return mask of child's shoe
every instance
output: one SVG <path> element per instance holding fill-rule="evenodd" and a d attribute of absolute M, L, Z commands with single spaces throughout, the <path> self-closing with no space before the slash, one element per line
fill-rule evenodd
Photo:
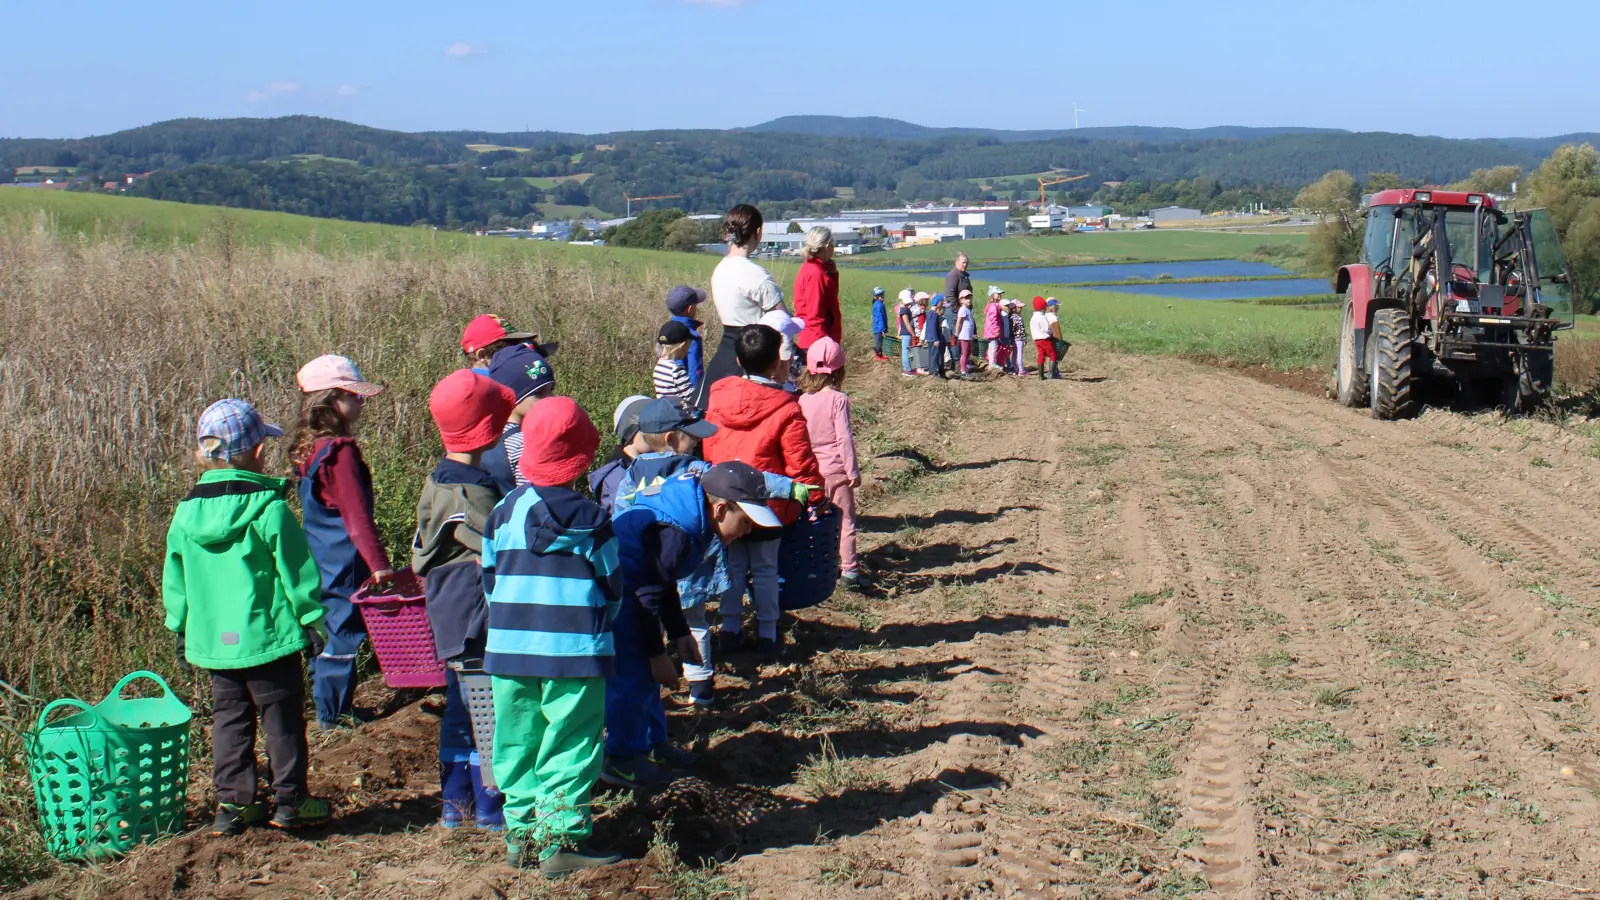
<path fill-rule="evenodd" d="M 649 790 L 666 786 L 673 780 L 670 774 L 650 761 L 645 755 L 630 757 L 609 757 L 604 761 L 599 780 L 614 787 L 635 790 Z"/>
<path fill-rule="evenodd" d="M 839 581 L 839 586 L 849 591 L 857 591 L 869 588 L 873 585 L 872 581 L 858 570 L 842 572 Z"/>
<path fill-rule="evenodd" d="M 880 352 L 875 352 L 874 357 L 875 361 L 886 361 L 890 358 L 884 354 Z"/>
<path fill-rule="evenodd" d="M 759 638 L 757 645 L 757 654 L 763 661 L 774 662 L 782 660 L 785 654 L 784 644 L 777 638 Z"/>
<path fill-rule="evenodd" d="M 699 760 L 699 754 L 676 747 L 667 742 L 661 742 L 652 748 L 649 757 L 651 762 L 660 767 L 683 770 L 691 769 Z"/>
<path fill-rule="evenodd" d="M 211 831 L 212 836 L 236 836 L 244 833 L 247 827 L 264 824 L 267 820 L 266 807 L 260 802 L 253 802 L 245 805 L 219 803 Z"/>
<path fill-rule="evenodd" d="M 498 831 L 504 829 L 503 795 L 497 789 L 484 785 L 481 764 L 481 757 L 474 751 L 470 764 L 471 768 L 471 781 L 474 798 L 475 821 L 478 828 L 493 831 Z"/>
<path fill-rule="evenodd" d="M 441 825 L 446 828 L 458 828 L 474 808 L 474 783 L 469 762 L 465 761 L 440 763 L 440 777 L 442 801 Z"/>
<path fill-rule="evenodd" d="M 708 679 L 699 681 L 690 681 L 689 686 L 689 693 L 692 704 L 697 707 L 708 708 L 714 704 L 714 680 Z"/>
<path fill-rule="evenodd" d="M 745 639 L 742 631 L 734 631 L 722 630 L 717 633 L 717 646 L 716 651 L 717 655 L 727 655 L 742 652 L 745 646 Z"/>
<path fill-rule="evenodd" d="M 278 803 L 269 824 L 273 827 L 285 830 L 290 830 L 323 824 L 331 820 L 331 808 L 327 801 L 309 796 L 305 796 L 293 803 Z"/>
<path fill-rule="evenodd" d="M 554 880 L 580 870 L 611 865 L 621 861 L 620 855 L 599 852 L 586 843 L 574 848 L 558 848 L 539 862 L 540 871 L 548 879 Z"/>

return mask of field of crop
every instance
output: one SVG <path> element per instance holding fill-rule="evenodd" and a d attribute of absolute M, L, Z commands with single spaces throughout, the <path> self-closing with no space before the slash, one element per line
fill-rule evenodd
<path fill-rule="evenodd" d="M 1167 261 L 1238 258 L 1250 255 L 1260 246 L 1304 247 L 1307 237 L 1301 233 L 1254 233 L 1250 234 L 1151 230 L 1075 234 L 1032 237 L 1020 236 L 913 247 L 870 256 L 870 264 L 887 265 L 935 260 L 950 262 L 958 252 L 964 252 L 974 260 L 1017 260 L 1080 263 L 1128 261 Z"/>

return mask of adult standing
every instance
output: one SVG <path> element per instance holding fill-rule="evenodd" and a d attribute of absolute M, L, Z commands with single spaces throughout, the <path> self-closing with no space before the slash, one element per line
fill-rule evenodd
<path fill-rule="evenodd" d="M 805 236 L 805 258 L 795 277 L 793 288 L 794 315 L 804 321 L 804 328 L 794 339 L 802 360 L 812 344 L 823 336 L 842 343 L 842 320 L 839 298 L 839 273 L 833 258 L 835 250 L 834 235 L 828 227 L 818 225 L 809 229 Z"/>
<path fill-rule="evenodd" d="M 762 213 L 754 205 L 740 204 L 729 210 L 723 221 L 723 236 L 729 247 L 727 255 L 714 270 L 711 280 L 712 299 L 722 326 L 722 335 L 693 398 L 693 404 L 703 410 L 707 404 L 711 385 L 722 378 L 742 375 L 736 356 L 737 336 L 742 327 L 758 323 L 763 315 L 775 309 L 786 310 L 782 290 L 767 271 L 751 258 L 760 246 L 764 224 Z"/>
<path fill-rule="evenodd" d="M 945 321 L 947 333 L 953 336 L 957 334 L 959 301 L 963 291 L 972 292 L 972 286 L 968 271 L 970 259 L 963 251 L 956 255 L 953 269 L 946 275 L 944 294 L 946 301 Z M 953 367 L 957 364 L 954 343 L 947 342 L 947 349 L 950 353 L 950 360 Z"/>

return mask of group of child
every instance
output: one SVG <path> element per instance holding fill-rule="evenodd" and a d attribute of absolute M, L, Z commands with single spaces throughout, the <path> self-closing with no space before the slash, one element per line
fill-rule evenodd
<path fill-rule="evenodd" d="M 976 336 L 972 291 L 961 289 L 953 307 L 944 293 L 930 294 L 907 288 L 899 292 L 895 313 L 903 377 L 934 375 L 944 380 L 947 362 L 957 377 L 966 378 L 973 374 L 972 354 Z M 1039 378 L 1062 380 L 1058 363 L 1070 344 L 1063 339 L 1059 319 L 1059 303 L 1055 298 L 1033 297 L 1031 318 L 1024 324 L 1021 300 L 1005 297 L 1004 288 L 989 286 L 982 333 L 988 367 L 1017 376 L 1025 375 L 1024 351 L 1027 340 L 1034 342 Z M 888 361 L 883 349 L 890 328 L 883 287 L 873 288 L 872 317 L 876 360 Z"/>
<path fill-rule="evenodd" d="M 289 830 L 329 820 L 330 804 L 310 795 L 301 654 L 309 651 L 318 728 L 346 728 L 360 719 L 352 704 L 364 627 L 354 594 L 421 578 L 438 656 L 490 675 L 496 724 L 487 780 L 454 666 L 449 669 L 440 732 L 441 825 L 505 829 L 509 864 L 536 867 L 551 877 L 618 859 L 591 847 L 590 799 L 596 780 L 628 789 L 660 786 L 697 759 L 668 741 L 661 691 L 687 677 L 689 701 L 702 709 L 715 703 L 713 656 L 743 651 L 744 594 L 753 599 L 757 654 L 781 658 L 778 549 L 783 530 L 826 497 L 841 513 L 841 575 L 846 587 L 862 583 L 854 547 L 854 489 L 860 485 L 840 344 L 827 336 L 810 343 L 802 366 L 784 355 L 800 323 L 786 316 L 738 330 L 736 355 L 743 374 L 713 383 L 703 412 L 684 401 L 704 377 L 699 288 L 677 287 L 666 297 L 670 319 L 658 330 L 654 397 L 629 396 L 612 415 L 616 449 L 592 473 L 601 436 L 580 404 L 556 393 L 553 345 L 490 314 L 473 319 L 460 339 L 467 365 L 438 382 L 428 403 L 445 451 L 420 491 L 409 572 L 395 573 L 374 523 L 372 478 L 354 435 L 364 401 L 383 392 L 343 356 L 319 356 L 297 373 L 303 401 L 289 451 L 303 511 L 303 525 L 286 502 L 291 480 L 265 475 L 264 441 L 284 434 L 243 399 L 220 400 L 201 413 L 195 455 L 205 472 L 173 517 L 162 583 L 167 628 L 176 633 L 180 660 L 209 671 L 214 699 L 215 835 L 235 835 L 258 823 Z M 258 721 L 267 741 L 273 811 L 258 798 L 254 749 Z M 713 634 L 706 607 L 718 601 L 721 627 Z"/>

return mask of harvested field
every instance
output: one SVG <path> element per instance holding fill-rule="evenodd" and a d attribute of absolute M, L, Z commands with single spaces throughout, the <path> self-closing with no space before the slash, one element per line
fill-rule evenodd
<path fill-rule="evenodd" d="M 800 614 L 789 664 L 763 668 L 735 659 L 716 711 L 700 716 L 675 703 L 675 734 L 705 755 L 700 774 L 647 801 L 607 797 L 597 835 L 633 860 L 553 886 L 502 867 L 497 836 L 439 830 L 432 762 L 436 710 L 410 697 L 384 697 L 390 716 L 314 749 L 314 787 L 336 798 L 342 821 L 322 833 L 217 840 L 195 834 L 142 850 L 118 866 L 67 871 L 17 897 L 784 897 L 1576 897 L 1600 890 L 1600 770 L 1595 724 L 1600 609 L 1591 598 L 1600 546 L 1600 483 L 1588 440 L 1546 422 L 1429 411 L 1415 422 L 1381 423 L 1322 399 L 1193 362 L 1073 350 L 1073 381 L 905 382 L 881 368 L 853 377 L 868 474 L 861 527 L 878 590 Z"/>

